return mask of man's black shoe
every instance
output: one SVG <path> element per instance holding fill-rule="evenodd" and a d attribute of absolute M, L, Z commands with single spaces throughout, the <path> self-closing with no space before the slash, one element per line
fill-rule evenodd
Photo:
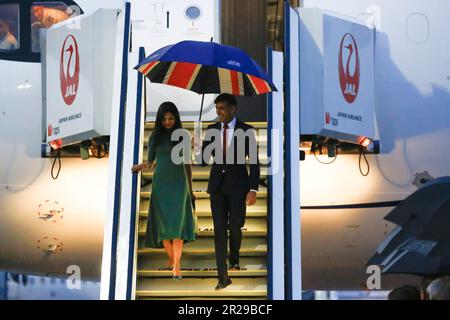
<path fill-rule="evenodd" d="M 238 265 L 240 264 L 235 264 L 229 267 L 230 272 L 231 271 L 237 271 L 241 270 L 240 266 Z"/>
<path fill-rule="evenodd" d="M 231 284 L 232 284 L 232 282 L 230 278 L 226 278 L 226 279 L 222 281 L 220 279 L 218 282 L 215 288 L 216 291 L 220 290 L 225 288 Z"/>

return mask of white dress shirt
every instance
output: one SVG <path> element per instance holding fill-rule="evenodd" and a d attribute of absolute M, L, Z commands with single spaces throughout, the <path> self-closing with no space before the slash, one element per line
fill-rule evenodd
<path fill-rule="evenodd" d="M 236 123 L 236 119 L 235 117 L 228 123 L 227 134 L 227 147 L 229 147 L 234 133 Z M 221 144 L 223 147 L 223 137 L 224 123 L 221 122 Z"/>

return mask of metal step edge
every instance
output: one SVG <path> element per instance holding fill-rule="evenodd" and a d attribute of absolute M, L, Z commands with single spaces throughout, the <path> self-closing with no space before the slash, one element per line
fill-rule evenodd
<path fill-rule="evenodd" d="M 234 296 L 226 297 L 211 297 L 199 296 L 181 297 L 175 296 L 173 297 L 138 297 L 135 299 L 140 300 L 189 300 L 193 301 L 202 300 L 247 300 L 245 301 L 252 300 L 267 300 L 267 296 L 258 296 L 238 297 Z"/>
<path fill-rule="evenodd" d="M 267 290 L 243 291 L 226 291 L 226 289 L 219 291 L 194 291 L 196 290 L 188 291 L 156 291 L 140 290 L 136 291 L 136 296 L 139 297 L 263 297 L 267 297 Z"/>
<path fill-rule="evenodd" d="M 196 195 L 197 200 L 204 199 L 209 199 L 210 197 L 208 193 L 207 192 L 199 191 L 201 192 L 195 191 L 194 192 L 195 197 Z M 140 194 L 140 198 L 147 199 L 149 199 L 151 194 L 151 192 L 149 191 L 141 191 Z M 267 191 L 261 191 L 257 192 L 257 199 L 262 199 L 267 198 L 268 194 L 267 195 Z"/>
<path fill-rule="evenodd" d="M 242 270 L 240 271 L 228 271 L 229 277 L 267 277 L 267 270 Z M 142 278 L 149 277 L 172 277 L 172 271 L 152 270 L 137 270 L 137 276 Z M 214 278 L 217 277 L 217 271 L 198 271 L 182 270 L 182 277 L 197 277 L 201 278 L 210 277 Z"/>
<path fill-rule="evenodd" d="M 183 249 L 183 256 L 190 256 L 194 255 L 197 256 L 206 256 L 215 255 L 215 249 Z M 261 250 L 263 249 L 241 249 L 239 252 L 240 256 L 245 257 L 245 256 L 249 257 L 258 256 L 267 256 L 267 249 Z M 138 249 L 137 253 L 140 256 L 144 256 L 156 254 L 163 254 L 165 253 L 164 249 L 144 248 L 146 249 Z"/>
<path fill-rule="evenodd" d="M 246 218 L 267 218 L 267 211 L 247 211 L 246 214 Z M 198 211 L 197 209 L 196 213 L 197 217 L 202 218 L 212 218 L 212 214 L 211 211 Z M 148 211 L 146 210 L 141 210 L 139 213 L 139 218 L 147 218 L 148 216 Z"/>
<path fill-rule="evenodd" d="M 267 235 L 267 230 L 263 231 L 243 231 L 242 234 L 243 238 L 250 237 L 266 237 Z M 195 236 L 198 237 L 212 237 L 214 236 L 214 232 L 212 231 L 201 231 L 200 233 Z M 139 231 L 139 237 L 144 237 L 146 233 L 145 231 Z"/>
<path fill-rule="evenodd" d="M 210 175 L 210 173 L 208 172 L 194 173 L 193 171 L 192 179 L 195 180 L 204 181 L 208 179 Z M 152 179 L 153 175 L 153 173 L 148 172 L 144 172 L 141 177 L 147 180 Z M 260 180 L 266 180 L 268 175 L 267 176 L 267 172 L 261 172 L 259 181 Z"/>

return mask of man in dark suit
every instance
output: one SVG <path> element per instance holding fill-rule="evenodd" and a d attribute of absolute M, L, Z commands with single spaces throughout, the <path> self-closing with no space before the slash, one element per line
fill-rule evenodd
<path fill-rule="evenodd" d="M 229 241 L 230 253 L 228 257 L 231 270 L 240 270 L 239 261 L 239 252 L 241 245 L 242 231 L 245 221 L 246 205 L 254 205 L 256 201 L 256 194 L 259 186 L 260 172 L 256 139 L 253 127 L 236 119 L 235 115 L 237 104 L 235 97 L 230 94 L 221 94 L 215 100 L 218 122 L 208 126 L 202 146 L 202 165 L 206 167 L 212 156 L 214 161 L 211 169 L 207 191 L 210 195 L 210 201 L 214 225 L 214 237 L 218 275 L 218 283 L 215 289 L 220 290 L 231 284 L 227 269 L 227 235 L 229 229 Z M 248 173 L 246 159 L 249 163 L 250 174 Z"/>

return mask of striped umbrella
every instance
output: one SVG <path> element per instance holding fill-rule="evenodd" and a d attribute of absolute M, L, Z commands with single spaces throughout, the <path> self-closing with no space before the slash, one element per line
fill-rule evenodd
<path fill-rule="evenodd" d="M 227 93 L 238 96 L 253 96 L 268 93 L 277 90 L 267 75 L 257 63 L 241 49 L 212 42 L 190 41 L 183 41 L 164 47 L 154 52 L 135 67 L 152 82 L 170 85 L 189 90 L 202 94 Z"/>

